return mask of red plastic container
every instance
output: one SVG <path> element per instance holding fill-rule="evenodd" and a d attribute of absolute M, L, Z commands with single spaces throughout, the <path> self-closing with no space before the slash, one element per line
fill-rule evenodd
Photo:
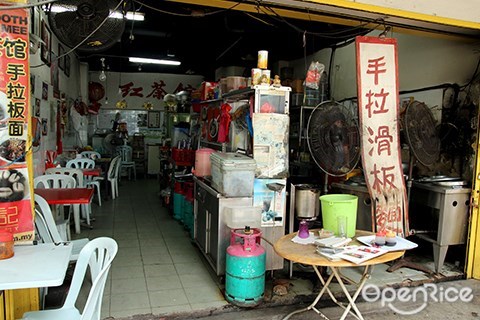
<path fill-rule="evenodd" d="M 210 176 L 211 174 L 211 164 L 210 155 L 215 152 L 215 150 L 208 148 L 204 148 L 196 150 L 195 157 L 195 170 L 193 171 L 194 175 L 199 177 Z"/>
<path fill-rule="evenodd" d="M 174 185 L 174 192 L 180 194 L 184 194 L 183 187 L 183 182 L 179 181 L 176 181 Z"/>
<path fill-rule="evenodd" d="M 186 198 L 193 198 L 194 185 L 193 181 L 188 181 L 183 183 L 183 190 L 184 190 L 183 194 L 184 194 Z"/>
<path fill-rule="evenodd" d="M 193 165 L 195 161 L 195 150 L 188 149 L 184 149 L 172 148 L 172 158 L 177 166 L 193 166 Z"/>

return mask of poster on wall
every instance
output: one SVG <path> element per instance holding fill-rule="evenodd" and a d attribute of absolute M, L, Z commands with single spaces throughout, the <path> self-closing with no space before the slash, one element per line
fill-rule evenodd
<path fill-rule="evenodd" d="M 377 231 L 390 230 L 401 236 L 408 234 L 408 212 L 400 149 L 399 124 L 398 66 L 397 57 L 397 39 L 372 37 L 357 37 L 356 42 L 359 125 L 361 129 L 361 151 L 365 178 L 371 199 L 375 199 L 375 222 Z"/>
<path fill-rule="evenodd" d="M 31 162 L 31 142 L 27 139 L 30 128 L 29 115 L 30 82 L 28 62 L 29 45 L 28 30 L 28 9 L 15 9 L 3 12 L 2 45 L 0 49 L 0 64 L 5 67 L 0 68 L 0 185 L 0 229 L 13 233 L 16 241 L 32 241 L 34 234 L 32 192 L 29 173 L 33 169 L 26 164 Z"/>

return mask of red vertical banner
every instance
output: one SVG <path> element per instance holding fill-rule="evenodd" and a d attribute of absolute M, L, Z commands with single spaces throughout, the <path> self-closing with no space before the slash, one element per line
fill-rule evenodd
<path fill-rule="evenodd" d="M 15 236 L 15 241 L 29 241 L 33 240 L 34 231 L 32 203 L 33 194 L 30 181 L 31 169 L 27 166 L 29 162 L 31 168 L 31 142 L 29 130 L 29 102 L 30 98 L 29 67 L 29 24 L 28 11 L 24 9 L 2 10 L 2 19 L 0 31 L 0 229 L 12 232 Z"/>
<path fill-rule="evenodd" d="M 396 39 L 371 37 L 356 37 L 356 44 L 358 102 L 362 158 L 365 177 L 371 198 L 375 200 L 375 222 L 377 231 L 384 230 L 391 230 L 402 236 L 408 235 L 408 207 L 405 184 L 403 175 L 399 133 L 399 109 L 397 44 Z"/>

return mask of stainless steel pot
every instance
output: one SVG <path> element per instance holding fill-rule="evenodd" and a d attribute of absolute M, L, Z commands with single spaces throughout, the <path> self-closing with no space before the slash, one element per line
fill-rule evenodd
<path fill-rule="evenodd" d="M 320 194 L 320 190 L 316 189 L 314 186 L 307 184 L 300 185 L 295 185 L 295 213 L 298 218 L 306 218 L 310 219 L 315 218 L 319 215 L 320 202 L 319 198 Z"/>

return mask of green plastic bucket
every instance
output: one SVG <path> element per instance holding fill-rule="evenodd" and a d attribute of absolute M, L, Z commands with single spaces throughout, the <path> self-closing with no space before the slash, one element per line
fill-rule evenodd
<path fill-rule="evenodd" d="M 338 217 L 342 216 L 346 217 L 346 225 L 347 237 L 355 237 L 357 214 L 358 197 L 353 195 L 345 194 L 329 194 L 321 196 L 320 197 L 322 213 L 323 228 L 327 230 L 333 231 L 335 235 L 338 235 L 338 221 Z"/>

